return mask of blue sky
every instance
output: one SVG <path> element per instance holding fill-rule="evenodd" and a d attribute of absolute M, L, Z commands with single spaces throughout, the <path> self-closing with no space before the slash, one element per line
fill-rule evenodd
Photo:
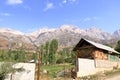
<path fill-rule="evenodd" d="M 0 28 L 9 28 L 22 31 L 23 32 L 31 32 L 37 30 L 41 28 L 57 28 L 64 24 L 73 25 L 80 27 L 82 29 L 86 29 L 92 27 L 97 27 L 103 29 L 103 30 L 111 33 L 118 29 L 120 29 L 120 0 L 0 0 Z"/>

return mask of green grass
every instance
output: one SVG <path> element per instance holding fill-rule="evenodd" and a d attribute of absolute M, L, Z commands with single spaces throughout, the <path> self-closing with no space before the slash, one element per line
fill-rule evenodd
<path fill-rule="evenodd" d="M 52 77 L 56 77 L 56 74 L 61 71 L 65 69 L 70 69 L 72 66 L 73 68 L 73 66 L 69 64 L 67 65 L 63 65 L 65 64 L 61 65 L 49 65 L 41 66 L 41 70 L 47 70 L 48 71 L 50 76 Z"/>

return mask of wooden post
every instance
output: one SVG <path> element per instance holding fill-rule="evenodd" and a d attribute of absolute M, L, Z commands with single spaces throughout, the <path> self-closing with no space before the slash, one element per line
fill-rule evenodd
<path fill-rule="evenodd" d="M 38 51 L 38 69 L 37 80 L 40 80 L 40 51 Z"/>

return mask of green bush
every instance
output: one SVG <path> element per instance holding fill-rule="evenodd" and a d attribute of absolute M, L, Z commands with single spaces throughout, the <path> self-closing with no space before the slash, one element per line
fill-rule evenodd
<path fill-rule="evenodd" d="M 67 63 L 72 63 L 72 60 L 74 59 L 70 58 L 66 58 L 65 61 Z"/>
<path fill-rule="evenodd" d="M 0 68 L 0 80 L 4 80 L 8 73 L 12 72 L 13 71 L 14 71 L 12 67 L 12 63 L 1 63 Z"/>
<path fill-rule="evenodd" d="M 56 62 L 58 64 L 64 63 L 65 60 L 63 58 L 59 58 Z"/>

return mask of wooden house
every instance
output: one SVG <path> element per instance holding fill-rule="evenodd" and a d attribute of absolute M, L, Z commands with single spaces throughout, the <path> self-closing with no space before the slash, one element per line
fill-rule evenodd
<path fill-rule="evenodd" d="M 73 50 L 74 51 L 78 52 L 77 53 L 76 58 L 76 71 L 77 75 L 76 75 L 77 77 L 89 75 L 94 74 L 100 71 L 109 70 L 113 69 L 113 67 L 115 67 L 119 65 L 119 57 L 120 53 L 116 51 L 112 48 L 109 47 L 95 42 L 85 39 L 81 39 L 78 44 L 77 44 Z"/>

